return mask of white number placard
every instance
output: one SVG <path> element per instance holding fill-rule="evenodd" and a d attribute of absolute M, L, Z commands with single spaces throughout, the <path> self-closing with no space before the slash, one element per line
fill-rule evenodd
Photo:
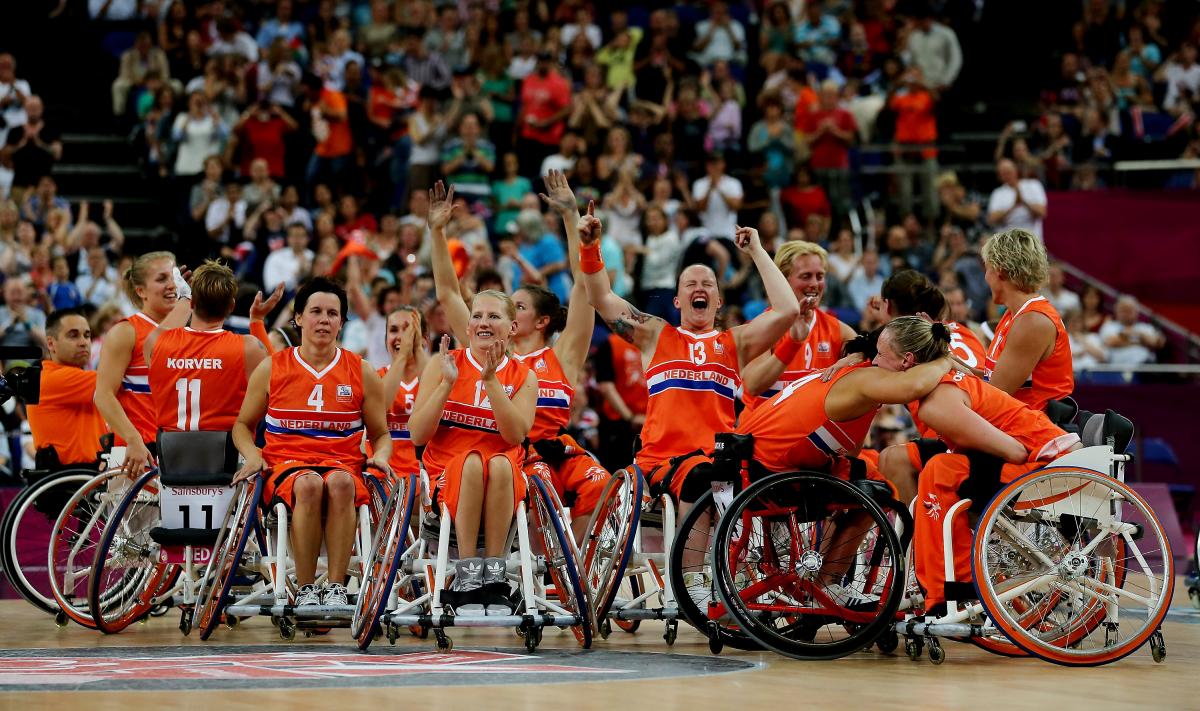
<path fill-rule="evenodd" d="M 171 487 L 163 486 L 160 493 L 161 526 L 167 529 L 213 529 L 221 526 L 235 493 L 234 488 L 219 486 L 193 486 Z"/>

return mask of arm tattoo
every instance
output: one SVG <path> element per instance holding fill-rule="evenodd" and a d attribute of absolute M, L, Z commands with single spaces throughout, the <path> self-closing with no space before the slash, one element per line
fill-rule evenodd
<path fill-rule="evenodd" d="M 623 318 L 619 316 L 617 319 L 606 322 L 612 332 L 632 344 L 634 343 L 634 326 Z"/>
<path fill-rule="evenodd" d="M 652 320 L 662 320 L 654 316 L 649 315 L 631 306 L 628 310 L 618 315 L 616 319 L 605 322 L 614 333 L 628 342 L 634 344 L 636 325 L 646 324 Z"/>

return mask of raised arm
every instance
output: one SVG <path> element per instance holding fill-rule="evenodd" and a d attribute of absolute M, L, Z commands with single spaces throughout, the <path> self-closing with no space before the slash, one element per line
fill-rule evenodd
<path fill-rule="evenodd" d="M 568 250 L 568 260 L 574 282 L 569 298 L 566 324 L 554 346 L 555 353 L 564 367 L 568 381 L 577 386 L 588 351 L 595 318 L 595 312 L 588 300 L 579 258 L 579 217 L 576 198 L 562 172 L 553 169 L 544 179 L 549 194 L 540 194 L 541 199 L 560 215 L 563 221 Z"/>
<path fill-rule="evenodd" d="M 453 355 L 449 350 L 449 335 L 443 335 L 440 353 L 427 362 L 420 376 L 421 384 L 408 423 L 410 434 L 415 445 L 422 446 L 428 443 L 436 433 L 444 407 L 458 374 Z"/>
<path fill-rule="evenodd" d="M 594 202 L 589 202 L 587 214 L 580 218 L 578 228 L 582 279 L 591 305 L 615 334 L 638 347 L 644 354 L 653 352 L 660 334 L 666 323 L 663 319 L 644 314 L 613 292 L 600 253 L 601 223 L 594 215 Z"/>
<path fill-rule="evenodd" d="M 759 395 L 774 384 L 791 363 L 809 335 L 811 314 L 816 302 L 816 297 L 806 297 L 801 304 L 801 311 L 786 333 L 774 346 L 770 352 L 763 353 L 741 369 L 744 392 L 751 396 Z"/>
<path fill-rule="evenodd" d="M 762 246 L 757 229 L 740 226 L 734 235 L 738 248 L 750 255 L 758 270 L 771 308 L 749 323 L 735 328 L 733 332 L 738 351 L 739 367 L 745 366 L 772 347 L 787 331 L 799 314 L 799 305 L 788 281 Z"/>
<path fill-rule="evenodd" d="M 1011 463 L 1021 463 L 1027 460 L 1029 453 L 1016 439 L 998 429 L 971 409 L 963 393 L 959 388 L 947 384 L 936 387 L 932 392 L 922 399 L 919 408 L 920 419 L 940 435 L 960 448 L 980 451 L 1000 457 Z"/>
<path fill-rule="evenodd" d="M 470 318 L 469 308 L 460 290 L 460 284 L 452 262 L 445 231 L 447 225 L 454 213 L 454 190 L 453 185 L 447 190 L 442 182 L 438 181 L 429 193 L 428 222 L 431 234 L 431 254 L 437 299 L 445 310 L 453 334 L 460 344 L 468 343 L 468 326 Z"/>

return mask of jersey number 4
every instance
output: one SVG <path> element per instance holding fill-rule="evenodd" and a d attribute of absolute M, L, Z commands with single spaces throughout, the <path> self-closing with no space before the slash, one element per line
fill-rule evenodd
<path fill-rule="evenodd" d="M 178 397 L 177 412 L 177 428 L 182 431 L 194 431 L 200 429 L 200 407 L 201 379 L 178 379 L 176 385 Z"/>
<path fill-rule="evenodd" d="M 307 401 L 308 405 L 318 411 L 322 410 L 324 405 L 323 390 L 323 384 L 316 384 L 313 389 Z"/>

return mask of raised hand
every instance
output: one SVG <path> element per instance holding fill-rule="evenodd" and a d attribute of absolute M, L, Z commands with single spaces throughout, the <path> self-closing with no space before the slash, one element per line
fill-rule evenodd
<path fill-rule="evenodd" d="M 801 300 L 801 309 L 800 314 L 789 328 L 788 332 L 791 339 L 800 342 L 806 340 L 810 333 L 810 314 L 812 309 L 816 303 L 816 297 L 807 297 Z"/>
<path fill-rule="evenodd" d="M 454 190 L 453 186 L 447 189 L 442 181 L 438 181 L 429 192 L 429 206 L 427 220 L 430 228 L 444 230 L 454 215 L 456 207 L 454 203 Z"/>
<path fill-rule="evenodd" d="M 539 197 L 552 209 L 560 214 L 571 212 L 577 213 L 578 209 L 576 198 L 568 183 L 566 176 L 559 170 L 551 170 L 544 179 L 548 194 L 539 192 Z"/>
<path fill-rule="evenodd" d="M 762 248 L 759 234 L 756 229 L 749 227 L 745 227 L 737 226 L 735 232 L 735 242 L 740 250 L 747 253 L 751 253 L 758 249 Z"/>
<path fill-rule="evenodd" d="M 602 233 L 602 226 L 600 220 L 594 216 L 594 201 L 589 200 L 586 214 L 579 219 L 578 228 L 581 244 L 588 245 L 597 242 L 601 239 Z"/>
<path fill-rule="evenodd" d="M 486 349 L 483 360 L 481 372 L 481 380 L 486 381 L 494 378 L 497 369 L 503 360 L 505 353 L 505 344 L 501 342 L 495 342 Z"/>
<path fill-rule="evenodd" d="M 450 351 L 450 335 L 444 334 L 441 341 L 440 355 L 443 381 L 443 383 L 452 384 L 458 379 L 458 370 L 454 357 Z"/>
<path fill-rule="evenodd" d="M 281 281 L 274 290 L 269 298 L 264 301 L 262 292 L 258 291 L 249 312 L 251 321 L 260 321 L 265 319 L 275 308 L 282 298 L 284 291 L 284 285 Z"/>

